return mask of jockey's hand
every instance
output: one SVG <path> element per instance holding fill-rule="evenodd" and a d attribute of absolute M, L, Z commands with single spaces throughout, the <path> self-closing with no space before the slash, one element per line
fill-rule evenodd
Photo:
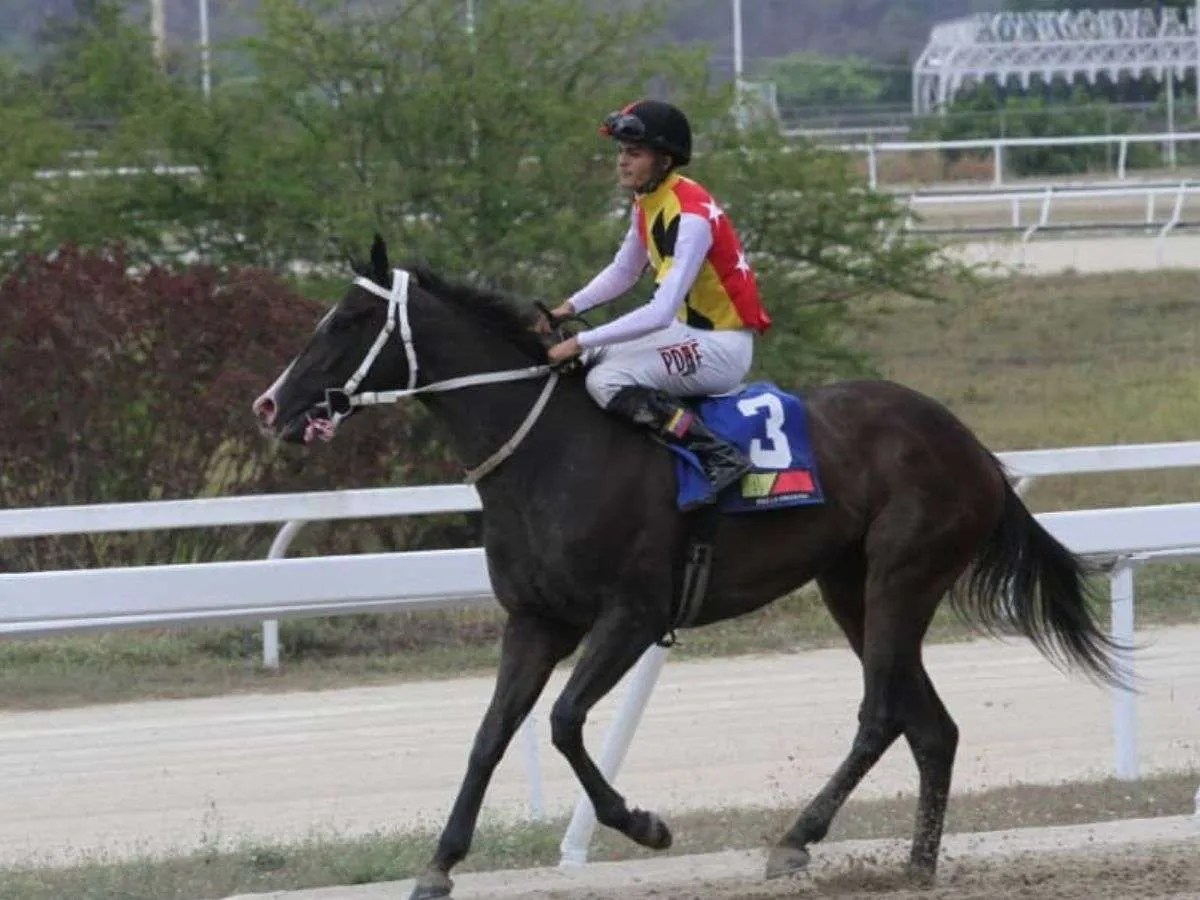
<path fill-rule="evenodd" d="M 544 315 L 540 317 L 534 327 L 535 332 L 544 335 L 549 335 L 558 325 L 561 320 L 574 314 L 574 310 L 569 301 L 565 301 L 561 304 L 549 312 L 552 318 L 548 318 Z"/>
<path fill-rule="evenodd" d="M 565 362 L 574 358 L 580 355 L 582 351 L 577 338 L 572 337 L 555 345 L 548 350 L 547 355 L 548 359 L 551 364 L 557 364 Z"/>

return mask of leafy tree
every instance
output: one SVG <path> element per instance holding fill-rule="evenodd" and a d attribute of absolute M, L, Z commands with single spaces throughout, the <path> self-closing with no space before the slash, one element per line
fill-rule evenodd
<path fill-rule="evenodd" d="M 697 131 L 697 173 L 731 209 L 760 270 L 780 326 L 766 361 L 770 373 L 789 384 L 851 370 L 858 363 L 840 347 L 839 328 L 849 300 L 880 289 L 928 295 L 947 265 L 936 249 L 899 234 L 900 209 L 890 198 L 869 193 L 843 157 L 785 143 L 771 131 L 739 131 L 732 126 L 728 93 L 710 89 L 702 54 L 654 46 L 657 11 L 639 0 L 612 9 L 584 0 L 488 0 L 479 4 L 475 31 L 468 34 L 458 0 L 348 7 L 332 0 L 263 0 L 261 35 L 248 46 L 256 78 L 219 83 L 210 101 L 152 65 L 145 37 L 113 18 L 93 37 L 127 48 L 120 56 L 82 42 L 71 46 L 87 67 L 73 79 L 70 110 L 102 110 L 111 117 L 106 130 L 88 136 L 96 166 L 137 166 L 141 174 L 41 184 L 36 227 L 24 234 L 21 246 L 47 251 L 65 239 L 90 248 L 119 239 L 136 261 L 200 260 L 218 264 L 261 264 L 281 271 L 299 262 L 324 272 L 379 229 L 401 258 L 419 258 L 447 272 L 550 301 L 566 295 L 607 261 L 625 226 L 628 200 L 615 190 L 611 146 L 595 134 L 602 113 L 649 92 L 666 93 L 687 110 Z M 194 167 L 195 175 L 163 173 L 162 165 Z"/>
<path fill-rule="evenodd" d="M 117 0 L 76 0 L 73 16 L 51 18 L 41 34 L 43 56 L 35 71 L 37 80 L 43 85 L 53 113 L 78 124 L 101 127 L 134 110 L 145 101 L 145 89 L 157 80 L 157 64 L 153 58 L 149 33 L 126 19 L 122 3 Z"/>
<path fill-rule="evenodd" d="M 1080 136 L 1136 130 L 1130 112 L 1100 97 L 1093 96 L 1083 85 L 1036 86 L 1027 94 L 1007 93 L 988 82 L 957 99 L 946 116 L 934 115 L 919 127 L 920 136 L 943 140 L 992 137 L 999 135 L 1014 137 Z M 1062 174 L 1083 172 L 1111 164 L 1106 155 L 1114 151 L 1107 145 L 1015 148 L 1006 153 L 1005 165 L 1016 174 Z M 1155 149 L 1145 145 L 1130 146 L 1128 164 L 1132 166 L 1154 165 Z M 949 151 L 946 155 L 952 159 L 957 152 Z"/>
<path fill-rule="evenodd" d="M 877 69 L 868 61 L 852 56 L 832 58 L 815 53 L 803 52 L 790 55 L 773 61 L 765 67 L 765 77 L 775 82 L 781 101 L 792 107 L 810 107 L 864 104 L 878 102 L 884 93 L 886 82 Z"/>
<path fill-rule="evenodd" d="M 871 192 L 846 155 L 827 151 L 809 143 L 788 143 L 766 128 L 748 136 L 724 131 L 714 142 L 714 152 L 697 164 L 698 175 L 715 190 L 733 217 L 744 243 L 751 251 L 766 304 L 776 323 L 758 352 L 759 373 L 786 386 L 797 388 L 868 369 L 866 361 L 843 341 L 842 332 L 852 305 L 870 296 L 891 292 L 932 299 L 957 280 L 970 281 L 969 273 L 946 257 L 941 248 L 903 230 L 904 210 L 891 195 Z"/>
<path fill-rule="evenodd" d="M 6 136 L 0 146 L 0 242 L 19 246 L 31 240 L 37 225 L 36 217 L 49 192 L 48 185 L 36 176 L 40 168 L 61 159 L 73 140 L 70 130 L 47 115 L 41 98 L 29 78 L 0 59 L 0 132 Z"/>

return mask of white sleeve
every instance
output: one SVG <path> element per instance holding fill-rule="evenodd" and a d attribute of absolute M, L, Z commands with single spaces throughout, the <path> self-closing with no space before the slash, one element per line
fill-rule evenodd
<path fill-rule="evenodd" d="M 581 333 L 578 337 L 580 345 L 585 349 L 630 341 L 666 327 L 678 313 L 696 279 L 712 245 L 712 234 L 709 220 L 696 214 L 685 213 L 680 216 L 679 226 L 672 265 L 650 302 L 609 323 Z"/>
<path fill-rule="evenodd" d="M 614 300 L 636 284 L 649 261 L 646 251 L 637 232 L 636 219 L 631 224 L 612 262 L 592 279 L 587 285 L 568 299 L 575 312 L 579 313 Z"/>

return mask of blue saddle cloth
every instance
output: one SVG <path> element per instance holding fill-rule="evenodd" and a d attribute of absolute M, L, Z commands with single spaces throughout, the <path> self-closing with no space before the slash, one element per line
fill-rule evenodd
<path fill-rule="evenodd" d="M 718 509 L 736 513 L 824 503 L 808 432 L 806 407 L 800 399 L 767 382 L 759 382 L 747 386 L 740 393 L 703 399 L 694 405 L 695 411 L 714 433 L 738 446 L 754 463 L 754 470 L 718 497 Z M 704 500 L 711 495 L 711 488 L 695 455 L 681 446 L 668 444 L 674 454 L 677 479 L 677 504 L 682 510 Z"/>

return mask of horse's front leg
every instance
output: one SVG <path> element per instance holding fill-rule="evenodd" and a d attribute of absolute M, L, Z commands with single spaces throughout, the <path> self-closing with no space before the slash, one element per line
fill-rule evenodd
<path fill-rule="evenodd" d="M 589 710 L 605 696 L 663 632 L 665 625 L 645 609 L 631 606 L 617 606 L 603 613 L 588 636 L 586 648 L 551 713 L 552 740 L 556 748 L 565 756 L 593 805 L 598 822 L 621 832 L 639 844 L 654 849 L 667 849 L 673 839 L 667 825 L 653 813 L 638 809 L 630 810 L 625 800 L 611 785 L 586 751 L 583 739 L 583 729 Z"/>
<path fill-rule="evenodd" d="M 428 900 L 450 896 L 452 885 L 448 872 L 468 853 L 485 792 L 491 777 L 514 733 L 534 705 L 555 665 L 575 649 L 583 633 L 531 615 L 521 614 L 509 617 L 503 636 L 501 658 L 493 697 L 476 736 L 470 755 L 466 774 L 433 858 L 418 880 L 410 900 Z"/>

